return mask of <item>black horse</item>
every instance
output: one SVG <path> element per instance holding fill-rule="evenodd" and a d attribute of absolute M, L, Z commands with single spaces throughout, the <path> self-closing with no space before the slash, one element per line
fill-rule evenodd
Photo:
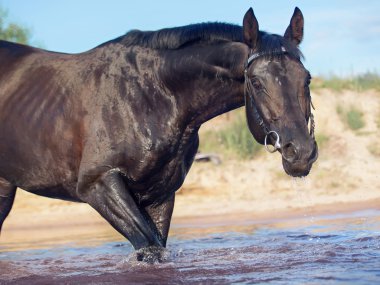
<path fill-rule="evenodd" d="M 314 136 L 309 89 L 310 75 L 301 62 L 301 54 L 298 47 L 303 37 L 303 15 L 297 7 L 284 36 L 274 35 L 260 31 L 252 9 L 245 14 L 242 26 L 218 23 L 198 24 L 149 32 L 133 31 L 81 54 L 68 54 L 56 53 L 3 41 L 0 44 L 0 228 L 11 209 L 17 187 L 42 196 L 87 203 L 100 213 L 113 227 L 129 240 L 138 252 L 138 259 L 148 261 L 161 260 L 161 250 L 166 244 L 176 191 L 182 184 L 198 149 L 198 130 L 203 123 L 220 114 L 245 105 L 248 125 L 258 143 L 272 144 L 281 153 L 285 171 L 292 176 L 306 176 L 318 154 Z"/>

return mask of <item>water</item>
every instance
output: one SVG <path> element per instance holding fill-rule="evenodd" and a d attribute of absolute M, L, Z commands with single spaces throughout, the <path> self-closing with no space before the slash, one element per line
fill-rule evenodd
<path fill-rule="evenodd" d="M 166 263 L 149 265 L 135 261 L 132 248 L 127 241 L 117 240 L 90 240 L 88 236 L 78 243 L 69 243 L 48 248 L 14 250 L 11 245 L 1 245 L 0 250 L 0 284 L 50 284 L 54 283 L 77 284 L 246 284 L 380 284 L 380 211 L 370 210 L 347 214 L 260 222 L 247 220 L 241 221 L 228 219 L 224 222 L 195 224 L 191 223 L 174 224 L 169 241 Z"/>

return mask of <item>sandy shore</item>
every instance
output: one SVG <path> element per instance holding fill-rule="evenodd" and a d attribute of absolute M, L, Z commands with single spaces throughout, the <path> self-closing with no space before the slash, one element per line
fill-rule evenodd
<path fill-rule="evenodd" d="M 12 213 L 4 226 L 0 239 L 0 247 L 5 245 L 5 250 L 18 250 L 36 248 L 43 248 L 71 243 L 81 246 L 88 246 L 100 244 L 112 240 L 125 240 L 122 236 L 118 233 L 96 212 L 86 204 L 72 203 L 40 197 L 21 191 L 18 195 L 18 201 L 15 205 Z M 223 198 L 219 200 L 217 196 L 212 202 L 209 197 L 203 200 L 195 193 L 178 197 L 175 212 L 173 216 L 171 234 L 177 234 L 184 229 L 192 229 L 192 235 L 210 232 L 214 233 L 219 231 L 219 227 L 224 227 L 231 225 L 236 229 L 238 225 L 253 224 L 271 224 L 285 221 L 294 220 L 293 224 L 301 224 L 300 219 L 307 219 L 309 225 L 317 217 L 324 215 L 332 215 L 350 213 L 355 211 L 375 209 L 380 211 L 380 198 L 369 200 L 363 200 L 351 202 L 333 202 L 320 204 L 305 200 L 303 204 L 296 208 L 291 199 L 281 207 L 268 209 L 263 208 L 271 202 L 264 202 L 261 208 L 255 210 L 254 203 L 251 208 L 245 207 L 250 202 L 234 200 L 230 206 Z M 177 206 L 195 202 L 196 206 L 188 206 L 184 212 Z M 190 214 L 189 208 L 198 211 Z M 280 202 L 273 201 L 273 206 Z M 305 199 L 301 195 L 299 199 Z"/>
<path fill-rule="evenodd" d="M 217 223 L 222 221 L 248 219 L 260 221 L 272 219 L 310 215 L 329 214 L 364 209 L 380 209 L 380 181 L 379 176 L 380 158 L 373 148 L 380 145 L 379 123 L 380 95 L 374 92 L 359 93 L 347 92 L 339 94 L 324 90 L 313 95 L 317 132 L 329 138 L 320 149 L 320 155 L 309 176 L 303 180 L 294 180 L 283 173 L 280 155 L 262 152 L 255 160 L 247 161 L 227 160 L 223 158 L 221 165 L 215 165 L 209 162 L 194 164 L 182 188 L 177 194 L 173 222 L 173 227 L 185 223 Z M 58 241 L 75 240 L 75 231 L 94 236 L 119 235 L 92 209 L 88 205 L 72 203 L 35 196 L 22 191 L 18 191 L 14 207 L 4 226 L 0 242 L 8 245 L 34 241 L 41 244 L 42 239 L 47 245 L 51 240 Z M 350 131 L 340 119 L 336 111 L 337 105 L 349 106 L 354 105 L 363 111 L 366 126 L 358 132 Z M 210 125 L 220 123 L 220 119 L 205 126 L 206 130 Z"/>

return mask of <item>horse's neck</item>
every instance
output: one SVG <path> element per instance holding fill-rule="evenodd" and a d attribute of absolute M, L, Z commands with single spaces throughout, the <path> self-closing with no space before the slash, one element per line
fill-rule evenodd
<path fill-rule="evenodd" d="M 168 52 L 165 61 L 166 70 L 164 75 L 166 84 L 170 90 L 172 90 L 177 99 L 183 102 L 184 108 L 188 113 L 188 117 L 192 118 L 191 124 L 195 127 L 198 127 L 205 122 L 219 115 L 242 106 L 244 103 L 243 65 L 247 55 L 247 48 L 243 45 L 239 43 L 230 43 L 214 47 L 193 48 L 188 48 L 186 51 Z"/>

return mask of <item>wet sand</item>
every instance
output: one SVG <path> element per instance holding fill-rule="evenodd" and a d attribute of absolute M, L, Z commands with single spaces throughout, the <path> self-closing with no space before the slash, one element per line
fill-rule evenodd
<path fill-rule="evenodd" d="M 103 243 L 108 240 L 125 240 L 122 236 L 117 232 L 101 217 L 92 208 L 85 204 L 74 203 L 44 198 L 20 191 L 12 213 L 5 223 L 0 239 L 0 245 L 6 245 L 5 250 L 19 250 L 37 248 L 47 248 L 69 243 L 85 246 L 91 246 Z M 170 236 L 185 228 L 202 228 L 202 234 L 218 231 L 218 226 L 232 226 L 250 224 L 263 224 L 298 218 L 349 213 L 360 210 L 376 209 L 380 210 L 380 198 L 375 200 L 346 203 L 339 203 L 309 206 L 301 208 L 278 209 L 266 211 L 247 211 L 243 209 L 239 211 L 230 211 L 225 214 L 211 213 L 197 213 L 197 215 L 178 215 L 174 214 L 172 222 Z M 213 203 L 218 204 L 217 199 Z"/>

